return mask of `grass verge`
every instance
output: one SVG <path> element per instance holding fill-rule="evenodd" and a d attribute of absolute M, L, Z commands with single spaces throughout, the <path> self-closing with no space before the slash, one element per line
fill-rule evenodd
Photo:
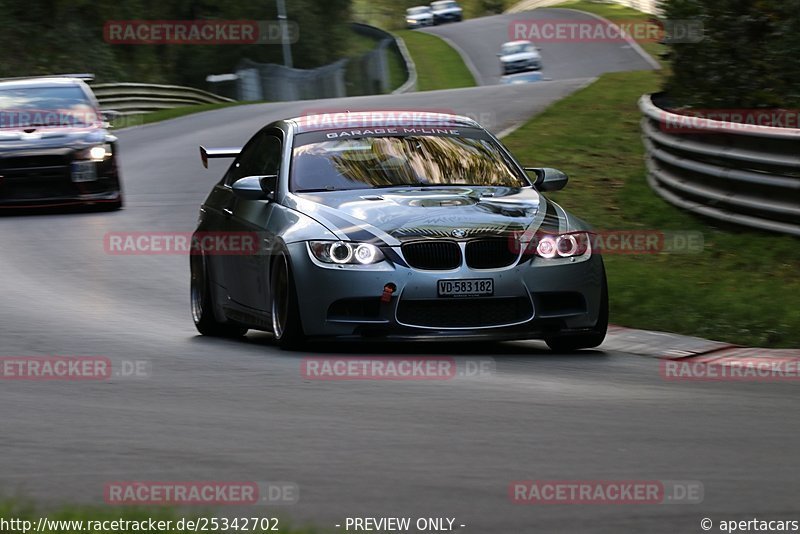
<path fill-rule="evenodd" d="M 436 36 L 418 31 L 400 30 L 395 33 L 403 39 L 416 66 L 418 78 L 417 89 L 423 91 L 468 87 L 472 87 L 476 85 L 474 78 L 457 51 L 443 40 Z"/>

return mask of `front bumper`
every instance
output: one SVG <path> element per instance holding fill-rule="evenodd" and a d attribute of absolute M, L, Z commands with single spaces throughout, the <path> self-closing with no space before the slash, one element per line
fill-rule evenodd
<path fill-rule="evenodd" d="M 426 27 L 429 27 L 433 25 L 433 19 L 432 18 L 428 19 L 423 19 L 417 20 L 413 22 L 406 21 L 407 29 L 414 29 Z"/>
<path fill-rule="evenodd" d="M 450 13 L 439 13 L 434 15 L 434 23 L 437 24 L 453 22 L 458 22 L 462 20 L 463 16 L 462 12 L 454 12 Z"/>
<path fill-rule="evenodd" d="M 28 208 L 111 203 L 120 203 L 122 198 L 116 157 L 112 157 L 104 161 L 94 162 L 94 174 L 89 181 L 75 181 L 72 168 L 72 150 L 62 149 L 57 151 L 27 151 L 23 153 L 8 153 L 0 154 L 0 209 L 15 208 Z"/>
<path fill-rule="evenodd" d="M 503 74 L 509 74 L 519 72 L 534 71 L 539 70 L 543 67 L 540 61 L 535 62 L 513 63 L 502 63 Z"/>
<path fill-rule="evenodd" d="M 366 267 L 321 267 L 310 258 L 305 243 L 294 243 L 289 248 L 303 329 L 307 336 L 354 339 L 497 340 L 532 339 L 590 331 L 598 321 L 604 272 L 600 255 L 575 261 L 534 259 L 512 267 L 493 270 L 475 270 L 466 266 L 446 271 L 423 271 L 386 262 Z M 494 294 L 490 297 L 442 298 L 436 293 L 439 279 L 474 279 L 491 277 L 494 281 Z M 381 302 L 386 284 L 397 286 L 389 302 Z"/>

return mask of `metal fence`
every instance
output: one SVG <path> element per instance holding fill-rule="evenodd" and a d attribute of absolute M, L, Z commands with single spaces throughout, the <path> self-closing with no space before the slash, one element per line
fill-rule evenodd
<path fill-rule="evenodd" d="M 315 69 L 295 69 L 276 64 L 260 64 L 247 60 L 242 61 L 236 71 L 238 77 L 237 99 L 244 101 L 266 100 L 271 101 L 286 101 L 388 93 L 392 91 L 392 79 L 390 65 L 391 55 L 395 55 L 404 70 L 405 79 L 412 79 L 413 66 L 403 45 L 391 33 L 363 24 L 355 23 L 351 26 L 357 32 L 375 39 L 377 43 L 375 48 L 357 57 L 344 59 Z M 406 83 L 403 90 L 414 89 Z"/>
<path fill-rule="evenodd" d="M 119 111 L 123 115 L 133 115 L 177 107 L 203 104 L 229 102 L 234 100 L 195 88 L 170 85 L 147 84 L 137 83 L 106 83 L 93 85 L 92 89 L 98 100 L 102 109 L 111 109 Z"/>
<path fill-rule="evenodd" d="M 711 120 L 692 121 L 688 130 L 679 126 L 686 123 L 686 116 L 669 112 L 653 103 L 659 103 L 657 96 L 645 95 L 638 102 L 644 117 L 641 124 L 646 152 L 649 185 L 666 201 L 697 214 L 729 223 L 765 230 L 800 236 L 800 129 L 769 127 L 749 127 Z"/>

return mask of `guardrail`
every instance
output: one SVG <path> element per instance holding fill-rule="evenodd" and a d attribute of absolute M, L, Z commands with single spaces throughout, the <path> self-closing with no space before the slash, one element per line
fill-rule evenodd
<path fill-rule="evenodd" d="M 169 85 L 134 83 L 107 83 L 103 84 L 90 85 L 98 100 L 102 109 L 115 109 L 123 115 L 131 115 L 144 113 L 183 106 L 214 103 L 233 102 L 234 100 L 195 88 Z"/>
<path fill-rule="evenodd" d="M 652 95 L 643 95 L 638 104 L 644 116 L 641 123 L 645 147 L 649 186 L 665 200 L 679 207 L 703 216 L 752 228 L 800 236 L 800 129 L 758 126 L 751 127 L 707 119 L 692 122 L 690 131 L 675 126 L 686 123 L 686 116 L 673 113 L 654 104 Z"/>

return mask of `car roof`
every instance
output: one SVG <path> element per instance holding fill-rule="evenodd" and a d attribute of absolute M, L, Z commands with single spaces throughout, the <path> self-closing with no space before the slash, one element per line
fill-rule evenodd
<path fill-rule="evenodd" d="M 466 127 L 481 128 L 479 124 L 471 118 L 454 114 L 425 111 L 405 110 L 377 110 L 373 111 L 335 111 L 323 113 L 314 113 L 286 120 L 292 123 L 298 133 L 304 133 L 318 131 L 350 129 L 368 129 L 392 127 L 427 127 L 450 128 Z"/>
<path fill-rule="evenodd" d="M 42 77 L 39 78 L 0 79 L 0 88 L 4 89 L 9 88 L 27 88 L 50 87 L 77 86 L 85 84 L 81 79 L 69 77 Z"/>
<path fill-rule="evenodd" d="M 515 41 L 511 41 L 507 42 L 502 45 L 503 47 L 513 45 L 532 44 L 532 42 L 528 40 L 517 40 Z"/>

